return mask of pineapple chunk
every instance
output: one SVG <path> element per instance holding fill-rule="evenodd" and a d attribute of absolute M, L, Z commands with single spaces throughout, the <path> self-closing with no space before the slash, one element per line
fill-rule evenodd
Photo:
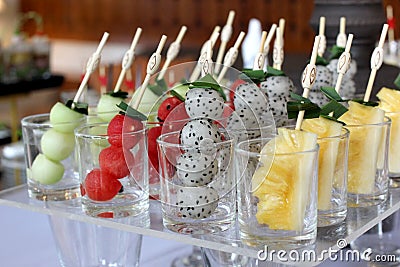
<path fill-rule="evenodd" d="M 329 210 L 331 207 L 332 192 L 335 173 L 335 170 L 337 159 L 344 156 L 344 150 L 339 155 L 339 139 L 322 139 L 329 137 L 340 136 L 342 132 L 342 124 L 331 120 L 320 117 L 321 118 L 310 119 L 304 120 L 302 124 L 302 130 L 317 134 L 318 138 L 318 143 L 320 147 L 319 154 L 318 177 L 318 210 Z"/>
<path fill-rule="evenodd" d="M 382 130 L 378 127 L 370 127 L 367 132 L 365 127 L 348 127 L 350 132 L 349 145 L 348 170 L 348 192 L 355 194 L 368 194 L 373 193 L 378 159 L 379 151 L 382 141 Z M 349 126 L 354 125 L 372 124 L 381 123 L 384 121 L 384 111 L 376 107 L 371 107 L 360 104 L 356 102 L 350 101 L 349 104 L 349 110 L 339 118 Z"/>
<path fill-rule="evenodd" d="M 260 162 L 263 166 L 259 167 L 254 174 L 252 181 L 253 195 L 258 198 L 256 218 L 258 223 L 268 225 L 270 229 L 279 230 L 287 230 L 300 231 L 303 229 L 305 212 L 309 197 L 311 193 L 311 182 L 313 175 L 313 163 L 312 155 L 299 153 L 300 154 L 292 154 L 296 152 L 305 151 L 314 149 L 317 143 L 317 135 L 310 133 L 282 128 L 278 130 L 279 135 L 265 145 L 261 152 Z M 273 152 L 278 153 L 273 156 Z"/>
<path fill-rule="evenodd" d="M 400 98 L 400 91 L 384 87 L 378 92 L 377 96 L 380 100 L 379 107 L 385 111 L 387 116 L 391 119 L 391 123 L 389 147 L 389 173 L 400 173 L 400 166 L 399 162 L 400 156 Z"/>

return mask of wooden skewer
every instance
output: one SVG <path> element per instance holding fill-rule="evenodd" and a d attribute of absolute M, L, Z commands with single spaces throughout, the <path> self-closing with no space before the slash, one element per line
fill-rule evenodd
<path fill-rule="evenodd" d="M 266 40 L 267 34 L 266 30 L 262 32 L 262 34 L 259 49 L 259 51 L 256 56 L 254 60 L 253 69 L 256 70 L 261 70 L 263 67 L 265 62 L 264 51 L 264 45 Z"/>
<path fill-rule="evenodd" d="M 180 48 L 180 44 L 186 32 L 187 28 L 186 26 L 182 26 L 178 35 L 175 41 L 171 43 L 171 44 L 167 52 L 166 60 L 157 78 L 157 80 L 162 80 L 170 64 L 177 56 L 179 52 Z"/>
<path fill-rule="evenodd" d="M 346 19 L 345 17 L 341 17 L 340 20 L 340 27 L 339 32 L 337 36 L 336 43 L 337 46 L 341 47 L 345 47 L 346 43 L 346 36 L 345 32 L 346 24 Z"/>
<path fill-rule="evenodd" d="M 325 30 L 326 18 L 323 16 L 320 17 L 319 29 L 320 43 L 318 49 L 318 55 L 321 57 L 323 57 L 324 54 L 326 49 L 326 43 Z"/>
<path fill-rule="evenodd" d="M 320 40 L 320 36 L 316 36 L 314 42 L 311 58 L 309 63 L 304 70 L 302 78 L 303 93 L 302 96 L 306 98 L 308 98 L 309 92 L 313 85 L 315 81 L 316 77 L 316 68 L 315 64 L 317 56 L 318 48 Z M 301 110 L 298 115 L 295 128 L 296 130 L 300 130 L 301 128 L 302 122 L 304 118 L 305 111 Z"/>
<path fill-rule="evenodd" d="M 274 44 L 273 57 L 273 67 L 276 69 L 281 70 L 282 65 L 284 56 L 282 32 L 279 26 L 276 31 L 276 36 Z"/>
<path fill-rule="evenodd" d="M 217 79 L 218 84 L 219 83 L 221 82 L 229 67 L 231 67 L 235 62 L 237 58 L 239 50 L 239 48 L 244 38 L 245 34 L 242 30 L 239 35 L 233 47 L 230 48 L 226 54 L 224 60 L 224 65 Z"/>
<path fill-rule="evenodd" d="M 102 64 L 99 68 L 99 72 L 100 88 L 100 93 L 102 94 L 106 93 L 106 87 L 107 87 L 105 83 L 106 79 L 105 66 L 103 65 Z"/>
<path fill-rule="evenodd" d="M 74 108 L 75 104 L 79 101 L 79 99 L 85 88 L 90 76 L 98 66 L 100 61 L 101 53 L 109 36 L 109 32 L 104 32 L 103 36 L 96 50 L 89 59 L 86 67 L 86 71 L 84 76 L 81 82 L 77 92 L 73 100 L 71 107 Z"/>
<path fill-rule="evenodd" d="M 232 25 L 235 15 L 235 11 L 231 10 L 229 13 L 226 24 L 223 28 L 220 36 L 221 40 L 221 44 L 217 55 L 216 63 L 214 71 L 215 73 L 219 73 L 220 68 L 227 44 L 231 38 L 233 30 Z"/>
<path fill-rule="evenodd" d="M 336 80 L 335 88 L 336 92 L 340 92 L 341 85 L 344 75 L 350 67 L 351 60 L 350 49 L 352 44 L 353 38 L 353 34 L 349 34 L 349 35 L 347 39 L 345 50 L 341 55 L 338 61 L 337 69 L 338 75 L 337 82 Z"/>
<path fill-rule="evenodd" d="M 371 70 L 366 90 L 363 101 L 367 102 L 369 101 L 372 90 L 373 84 L 375 80 L 376 74 L 378 70 L 381 66 L 383 62 L 383 46 L 387 35 L 388 29 L 388 24 L 384 24 L 383 27 L 378 45 L 374 50 L 371 57 Z"/>
<path fill-rule="evenodd" d="M 388 39 L 389 43 L 394 41 L 395 40 L 394 33 L 394 26 L 393 19 L 394 21 L 393 13 L 393 9 L 391 5 L 387 5 L 386 7 L 386 11 L 387 21 L 389 26 L 388 35 Z"/>
<path fill-rule="evenodd" d="M 122 60 L 122 68 L 115 87 L 113 92 L 117 92 L 119 91 L 123 81 L 125 77 L 126 71 L 131 68 L 132 63 L 134 58 L 134 51 L 135 49 L 141 34 L 142 30 L 141 28 L 137 28 L 136 32 L 132 41 L 131 45 L 129 49 L 125 54 Z"/>
<path fill-rule="evenodd" d="M 155 74 L 158 69 L 161 62 L 161 52 L 165 44 L 167 37 L 168 36 L 162 35 L 161 39 L 155 52 L 153 53 L 149 59 L 147 66 L 145 79 L 144 80 L 135 99 L 132 98 L 129 104 L 133 109 L 137 110 L 140 104 L 142 98 L 150 80 L 151 76 L 151 75 Z"/>
<path fill-rule="evenodd" d="M 265 42 L 264 49 L 264 53 L 267 55 L 269 53 L 270 47 L 270 43 L 274 35 L 277 28 L 277 24 L 272 24 L 272 25 L 269 31 Z"/>

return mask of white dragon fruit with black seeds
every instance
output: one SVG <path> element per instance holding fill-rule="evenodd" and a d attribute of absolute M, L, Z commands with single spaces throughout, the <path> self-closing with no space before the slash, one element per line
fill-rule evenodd
<path fill-rule="evenodd" d="M 191 88 L 186 94 L 185 104 L 185 108 L 187 113 L 190 118 L 209 118 L 216 119 L 221 118 L 223 113 L 224 107 L 224 100 L 218 91 L 212 89 L 206 88 Z"/>
<path fill-rule="evenodd" d="M 177 161 L 176 167 L 177 171 L 177 176 L 181 181 L 183 185 L 188 186 L 201 186 L 209 184 L 214 178 L 218 172 L 218 161 L 214 157 L 197 152 L 194 151 L 190 151 L 184 154 L 181 154 Z"/>
<path fill-rule="evenodd" d="M 357 64 L 355 60 L 353 58 L 350 63 L 350 67 L 349 68 L 344 76 L 345 77 L 353 78 L 357 72 Z M 328 69 L 334 74 L 338 73 L 337 72 L 337 69 L 338 59 L 332 59 L 327 66 Z"/>
<path fill-rule="evenodd" d="M 218 129 L 218 126 L 212 122 L 213 121 L 209 119 L 200 118 L 191 120 L 184 125 L 180 132 L 180 140 L 183 145 L 194 146 L 199 146 L 202 144 L 206 145 L 208 144 L 215 143 L 221 141 L 221 134 Z"/>
<path fill-rule="evenodd" d="M 185 218 L 202 219 L 210 217 L 213 214 L 217 207 L 219 198 L 218 193 L 214 188 L 210 187 L 203 186 L 201 187 L 180 187 L 177 191 L 177 200 L 176 204 L 181 217 Z"/>
<path fill-rule="evenodd" d="M 251 109 L 254 114 L 259 115 L 265 112 L 269 112 L 269 106 L 267 94 L 262 91 L 255 84 L 251 83 L 246 83 L 244 84 L 240 84 L 235 91 L 233 103 L 235 107 L 235 110 L 246 109 Z"/>
<path fill-rule="evenodd" d="M 353 99 L 356 93 L 356 85 L 353 79 L 347 75 L 347 72 L 343 77 L 341 85 L 339 92 L 339 95 L 344 99 Z M 338 74 L 337 73 L 333 75 L 332 85 L 330 86 L 334 87 L 336 86 L 337 78 L 338 78 Z"/>

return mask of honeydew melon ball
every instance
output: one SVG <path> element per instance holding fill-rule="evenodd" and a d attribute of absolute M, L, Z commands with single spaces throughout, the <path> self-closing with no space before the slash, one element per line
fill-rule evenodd
<path fill-rule="evenodd" d="M 104 121 L 108 122 L 111 121 L 114 116 L 119 112 L 119 108 L 117 106 L 120 102 L 125 100 L 123 98 L 111 96 L 112 95 L 103 94 L 100 98 L 97 108 L 98 117 Z"/>
<path fill-rule="evenodd" d="M 50 112 L 50 121 L 54 129 L 60 132 L 67 133 L 73 133 L 74 129 L 80 124 L 82 120 L 84 115 L 80 113 L 69 108 L 62 103 L 61 102 L 57 102 L 52 108 Z"/>
<path fill-rule="evenodd" d="M 31 178 L 37 181 L 42 184 L 47 185 L 54 184 L 58 182 L 62 179 L 64 172 L 64 166 L 60 162 L 56 162 L 49 159 L 43 154 L 38 154 L 32 164 L 31 169 L 31 173 L 30 171 Z"/>
<path fill-rule="evenodd" d="M 107 138 L 106 139 L 107 133 L 107 125 L 103 124 L 99 124 L 101 125 L 96 125 L 91 127 L 89 130 L 89 134 L 90 134 L 97 137 L 95 138 L 93 138 L 91 144 L 89 145 L 99 146 L 103 148 L 109 146 L 109 144 Z M 104 136 L 104 138 L 101 137 Z"/>
<path fill-rule="evenodd" d="M 65 133 L 59 132 L 54 129 L 51 129 L 45 132 L 41 139 L 41 149 L 43 154 L 48 158 L 54 161 L 61 161 L 69 156 L 74 149 L 75 142 L 75 138 L 73 133 Z"/>
<path fill-rule="evenodd" d="M 144 114 L 148 114 L 148 113 L 157 111 L 159 104 L 160 106 L 159 96 L 154 93 L 150 89 L 146 88 L 142 99 L 138 108 L 138 111 Z M 137 98 L 138 96 L 139 89 L 137 89 L 133 95 L 132 98 L 133 99 Z"/>

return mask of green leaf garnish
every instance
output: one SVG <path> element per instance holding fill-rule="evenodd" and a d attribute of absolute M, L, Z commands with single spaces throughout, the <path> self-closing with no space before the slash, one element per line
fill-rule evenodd
<path fill-rule="evenodd" d="M 177 98 L 183 102 L 185 101 L 185 97 L 184 97 L 176 91 L 172 89 L 170 92 L 171 95 Z"/>
<path fill-rule="evenodd" d="M 341 55 L 345 50 L 345 48 L 343 47 L 339 47 L 341 46 L 334 45 L 330 50 L 331 56 L 330 54 L 329 61 L 333 59 L 339 59 L 339 58 Z"/>
<path fill-rule="evenodd" d="M 317 56 L 315 65 L 318 65 L 327 66 L 329 63 L 326 59 L 318 55 Z"/>
<path fill-rule="evenodd" d="M 72 99 L 68 99 L 65 105 L 69 108 L 79 113 L 86 115 L 88 115 L 88 105 L 87 103 L 79 102 L 73 102 L 73 100 Z M 72 103 L 74 103 L 74 107 L 72 109 Z"/>
<path fill-rule="evenodd" d="M 266 77 L 279 76 L 286 76 L 284 72 L 281 70 L 276 69 L 270 66 L 267 66 L 267 70 Z"/>
<path fill-rule="evenodd" d="M 332 100 L 321 108 L 321 110 L 320 114 L 324 116 L 332 118 L 337 119 L 342 116 L 342 115 L 348 111 L 348 109 L 344 106 L 335 100 L 333 98 Z M 333 114 L 333 116 L 327 116 L 331 114 L 332 112 Z"/>
<path fill-rule="evenodd" d="M 124 114 L 134 119 L 142 121 L 147 120 L 147 118 L 145 115 L 129 106 L 128 104 L 123 101 L 122 101 L 116 106 L 118 107 L 122 110 L 120 113 Z"/>
<path fill-rule="evenodd" d="M 122 91 L 120 90 L 116 92 L 111 91 L 111 92 L 104 93 L 107 95 L 109 95 L 113 97 L 121 98 L 126 99 L 128 96 L 128 92 Z"/>
<path fill-rule="evenodd" d="M 350 101 L 356 102 L 363 105 L 367 106 L 374 107 L 379 105 L 379 103 L 374 101 L 370 101 L 366 102 L 361 99 L 353 99 Z"/>
<path fill-rule="evenodd" d="M 343 125 L 344 127 L 346 124 L 344 122 L 340 121 L 336 118 L 330 116 L 324 115 L 321 114 L 320 117 L 330 120 L 335 121 L 333 122 L 337 122 Z"/>
<path fill-rule="evenodd" d="M 341 98 L 341 97 L 333 87 L 324 87 L 324 86 L 319 89 L 324 93 L 324 95 L 327 97 L 332 100 L 334 100 L 338 102 L 342 102 L 346 101 Z"/>
<path fill-rule="evenodd" d="M 261 82 L 265 81 L 266 77 L 267 74 L 262 70 L 243 69 L 241 75 L 240 73 L 239 78 L 245 81 L 248 81 L 249 83 L 249 80 L 257 84 Z"/>
<path fill-rule="evenodd" d="M 400 89 L 400 73 L 399 73 L 394 82 L 395 86 L 399 89 Z"/>
<path fill-rule="evenodd" d="M 209 88 L 217 91 L 222 96 L 225 101 L 227 100 L 226 96 L 222 89 L 216 80 L 209 74 L 206 75 L 198 80 L 193 82 L 189 85 L 189 89 L 196 88 Z"/>
<path fill-rule="evenodd" d="M 148 86 L 148 87 L 155 95 L 159 96 L 164 95 L 162 94 L 168 90 L 168 87 L 164 78 L 159 80 L 156 79 L 155 84 L 149 85 Z"/>
<path fill-rule="evenodd" d="M 306 119 L 311 118 L 315 118 L 319 117 L 321 109 L 320 108 L 317 104 L 313 103 L 308 99 L 303 97 L 303 96 L 291 92 L 291 98 L 295 101 L 288 101 L 287 106 L 288 118 L 291 119 L 296 118 L 298 115 L 299 111 L 303 110 L 305 111 L 304 118 Z"/>

